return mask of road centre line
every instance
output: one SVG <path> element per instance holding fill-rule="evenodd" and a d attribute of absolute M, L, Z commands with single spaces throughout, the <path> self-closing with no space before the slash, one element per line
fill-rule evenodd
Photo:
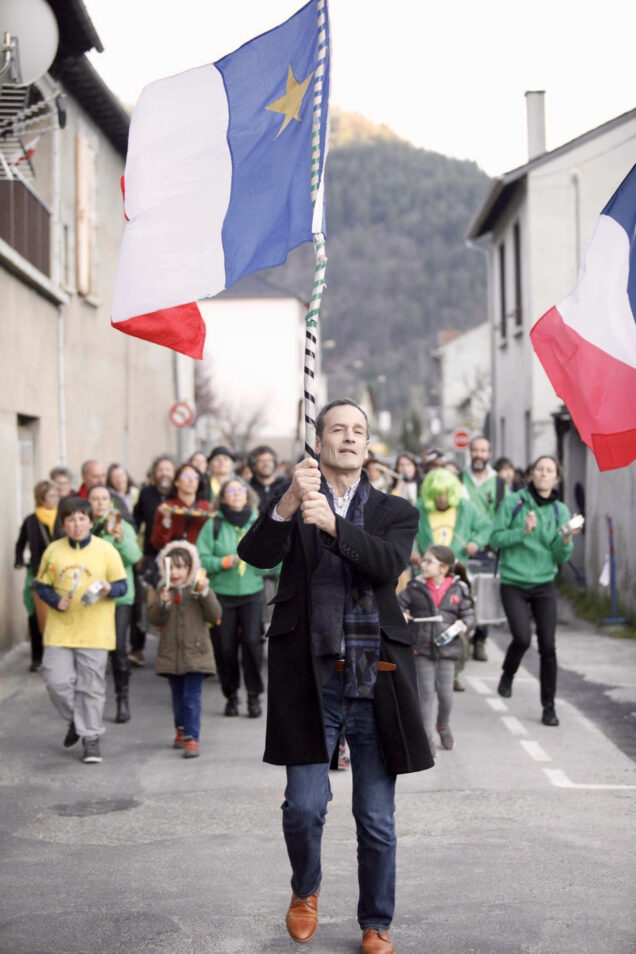
<path fill-rule="evenodd" d="M 535 761 L 552 761 L 551 757 L 544 750 L 539 743 L 533 740 L 527 740 L 521 739 L 520 744 Z"/>
<path fill-rule="evenodd" d="M 467 676 L 466 681 L 470 684 L 474 691 L 481 695 L 490 695 L 493 691 L 481 678 L 472 676 Z"/>
<path fill-rule="evenodd" d="M 571 781 L 566 774 L 560 769 L 554 769 L 544 768 L 543 770 L 551 782 L 555 787 L 584 790 L 636 790 L 636 785 L 622 784 L 575 783 Z"/>
<path fill-rule="evenodd" d="M 486 701 L 489 705 L 494 711 L 503 712 L 508 712 L 508 706 L 502 699 L 494 697 L 495 698 L 487 698 Z"/>
<path fill-rule="evenodd" d="M 508 730 L 515 736 L 527 736 L 528 732 L 521 721 L 516 716 L 502 716 L 502 721 Z"/>
<path fill-rule="evenodd" d="M 563 770 L 543 767 L 543 771 L 553 786 L 558 788 L 567 789 L 608 791 L 617 790 L 636 790 L 636 785 L 622 784 L 580 783 L 572 782 Z M 501 715 L 501 721 L 511 734 L 519 739 L 521 745 L 535 762 L 549 762 L 553 760 L 539 743 L 533 740 L 518 737 L 529 735 L 523 723 L 516 717 L 511 715 Z M 495 696 L 490 696 L 491 690 L 483 679 L 470 676 L 465 679 L 477 694 L 488 697 L 485 700 L 493 711 L 502 712 L 508 712 L 508 706 L 504 700 Z M 524 681 L 532 682 L 531 678 Z"/>

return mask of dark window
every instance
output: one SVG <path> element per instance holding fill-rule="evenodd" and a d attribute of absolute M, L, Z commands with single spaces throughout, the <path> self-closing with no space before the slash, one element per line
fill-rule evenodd
<path fill-rule="evenodd" d="M 520 223 L 516 222 L 513 228 L 514 269 L 514 280 L 515 308 L 514 312 L 515 318 L 515 326 L 519 328 L 522 324 L 522 294 L 521 271 L 521 252 Z"/>
<path fill-rule="evenodd" d="M 0 180 L 0 237 L 40 271 L 50 277 L 50 213 L 40 199 L 18 179 Z"/>
<path fill-rule="evenodd" d="M 501 242 L 498 249 L 499 269 L 500 310 L 500 332 L 502 340 L 506 340 L 507 334 L 506 294 L 505 259 L 505 244 Z"/>

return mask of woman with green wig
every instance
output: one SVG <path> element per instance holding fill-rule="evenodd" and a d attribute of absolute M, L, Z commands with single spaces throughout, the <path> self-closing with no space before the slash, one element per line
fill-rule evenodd
<path fill-rule="evenodd" d="M 422 556 L 431 545 L 442 545 L 450 547 L 458 560 L 464 561 L 486 545 L 491 531 L 491 521 L 464 496 L 462 484 L 454 474 L 442 467 L 438 467 L 429 471 L 421 486 L 420 499 L 416 505 L 420 515 L 418 532 L 415 538 L 415 547 L 411 561 L 419 566 Z"/>

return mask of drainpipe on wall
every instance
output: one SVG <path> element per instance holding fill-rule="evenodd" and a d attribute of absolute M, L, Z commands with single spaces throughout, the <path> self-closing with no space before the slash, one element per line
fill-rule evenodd
<path fill-rule="evenodd" d="M 52 132 L 52 221 L 50 250 L 51 262 L 51 278 L 55 285 L 60 287 L 61 283 L 60 248 L 61 201 L 60 170 L 60 128 L 55 128 Z M 65 385 L 64 345 L 65 337 L 64 306 L 60 304 L 58 308 L 57 327 L 58 406 L 59 436 L 59 464 L 66 466 L 67 460 Z"/>
<path fill-rule="evenodd" d="M 65 338 L 64 307 L 59 304 L 58 309 L 57 334 L 57 355 L 58 377 L 58 407 L 59 429 L 59 465 L 67 466 L 66 419 L 65 390 L 64 336 Z"/>
<path fill-rule="evenodd" d="M 124 467 L 128 472 L 130 469 L 130 351 L 131 337 L 128 335 L 124 335 L 125 340 L 124 344 L 125 350 L 125 362 L 124 413 L 124 432 L 123 439 L 124 443 L 123 456 Z"/>
<path fill-rule="evenodd" d="M 179 370 L 179 355 L 173 351 L 172 356 L 173 386 L 173 394 L 175 403 L 181 399 L 181 386 Z M 185 454 L 185 436 L 183 433 L 184 428 L 176 428 L 177 448 L 177 458 L 179 462 L 183 461 Z"/>
<path fill-rule="evenodd" d="M 505 449 L 500 446 L 499 421 L 497 408 L 496 360 L 497 356 L 496 337 L 495 327 L 491 321 L 491 311 L 490 307 L 493 297 L 492 259 L 494 246 L 494 237 L 491 231 L 475 239 L 466 241 L 467 247 L 482 253 L 486 258 L 487 288 L 487 317 L 489 328 L 491 366 L 490 370 L 491 382 L 491 391 L 490 408 L 485 419 L 490 415 L 490 424 L 491 434 L 487 436 L 493 449 L 494 449 L 499 457 L 505 453 Z"/>

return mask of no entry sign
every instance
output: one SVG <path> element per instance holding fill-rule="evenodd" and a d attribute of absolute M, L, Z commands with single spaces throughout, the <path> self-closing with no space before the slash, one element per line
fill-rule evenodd
<path fill-rule="evenodd" d="M 194 408 L 188 402 L 180 401 L 172 405 L 169 412 L 169 418 L 172 424 L 177 427 L 186 427 L 192 424 L 194 417 Z"/>
<path fill-rule="evenodd" d="M 470 440 L 470 431 L 464 428 L 457 428 L 453 434 L 453 441 L 455 446 L 460 449 L 468 447 Z"/>

